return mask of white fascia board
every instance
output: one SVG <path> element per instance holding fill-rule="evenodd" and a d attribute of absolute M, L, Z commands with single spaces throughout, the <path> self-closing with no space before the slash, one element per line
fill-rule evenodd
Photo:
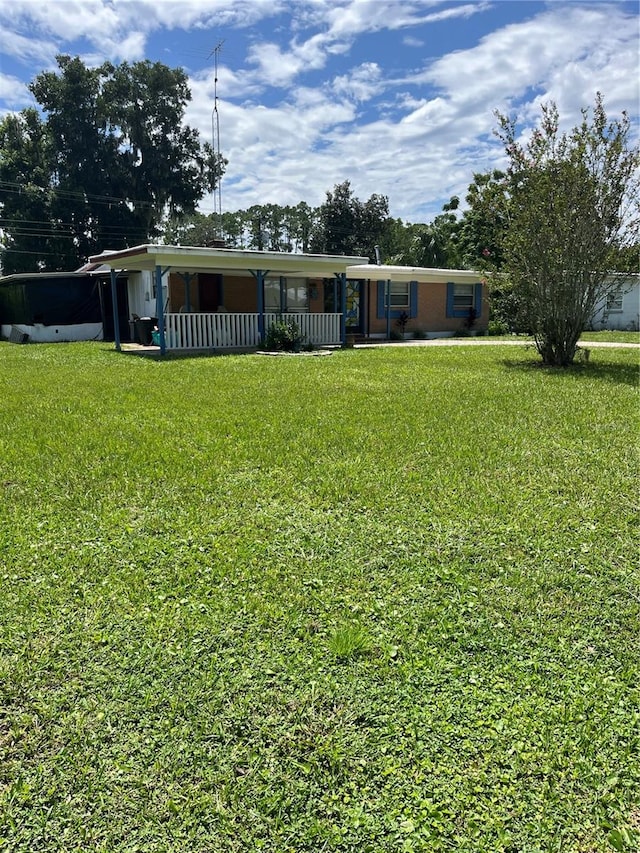
<path fill-rule="evenodd" d="M 234 249 L 146 245 L 116 252 L 105 252 L 90 259 L 92 263 L 99 262 L 108 266 L 141 269 L 152 269 L 158 266 L 184 271 L 197 271 L 268 270 L 271 274 L 310 277 L 331 277 L 335 273 L 344 273 L 349 265 L 366 263 L 367 258 L 356 256 L 339 256 L 239 250 Z"/>
<path fill-rule="evenodd" d="M 400 266 L 365 264 L 367 265 L 355 265 L 347 267 L 347 277 L 351 279 L 389 280 L 399 282 L 405 282 L 412 281 L 434 283 L 445 283 L 452 282 L 461 284 L 478 282 L 483 278 L 477 271 L 467 270 L 442 269 Z"/>

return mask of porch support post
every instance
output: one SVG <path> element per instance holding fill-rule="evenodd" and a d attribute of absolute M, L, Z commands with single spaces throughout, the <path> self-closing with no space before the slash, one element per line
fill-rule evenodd
<path fill-rule="evenodd" d="M 341 273 L 334 273 L 334 295 L 337 287 L 337 283 L 339 280 L 341 284 L 340 303 L 340 310 L 341 314 L 340 325 L 340 336 L 342 347 L 346 346 L 346 271 Z M 338 300 L 334 297 L 334 304 Z"/>
<path fill-rule="evenodd" d="M 251 274 L 255 277 L 257 284 L 257 298 L 258 320 L 258 329 L 260 341 L 263 341 L 265 336 L 264 300 L 264 282 L 265 278 L 268 274 L 268 270 L 259 270 L 249 270 Z"/>
<path fill-rule="evenodd" d="M 387 278 L 386 285 L 386 332 L 387 340 L 390 340 L 390 334 L 391 330 L 390 323 L 391 318 L 390 305 L 390 297 L 391 281 Z"/>
<path fill-rule="evenodd" d="M 170 267 L 166 267 L 163 271 L 160 265 L 156 265 L 155 270 L 156 296 L 156 310 L 158 325 L 160 344 L 160 354 L 165 356 L 166 352 L 165 325 L 164 314 L 164 305 L 162 285 L 162 277 L 169 272 Z"/>
<path fill-rule="evenodd" d="M 115 269 L 111 268 L 110 270 L 111 290 L 114 328 L 114 333 L 115 347 L 116 351 L 121 351 L 121 344 L 119 322 L 119 318 L 117 292 L 117 288 L 116 284 L 117 278 L 117 273 Z"/>

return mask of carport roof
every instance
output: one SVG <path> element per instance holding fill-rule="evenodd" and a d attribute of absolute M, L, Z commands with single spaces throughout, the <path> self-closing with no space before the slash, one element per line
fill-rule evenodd
<path fill-rule="evenodd" d="M 157 266 L 190 272 L 263 270 L 275 274 L 306 277 L 333 277 L 334 273 L 344 273 L 350 265 L 366 266 L 368 259 L 364 257 L 314 254 L 301 254 L 245 250 L 222 248 L 186 247 L 146 244 L 119 251 L 108 251 L 90 258 L 90 263 L 99 263 L 112 268 L 138 270 L 152 270 Z"/>

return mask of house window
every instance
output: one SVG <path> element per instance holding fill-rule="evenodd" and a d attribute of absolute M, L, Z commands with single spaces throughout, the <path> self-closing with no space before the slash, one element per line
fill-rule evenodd
<path fill-rule="evenodd" d="M 390 282 L 388 295 L 391 309 L 408 309 L 410 306 L 410 282 Z M 387 293 L 385 289 L 385 309 L 387 304 Z"/>
<path fill-rule="evenodd" d="M 618 287 L 607 295 L 606 306 L 606 310 L 608 313 L 615 312 L 623 312 L 623 292 L 621 287 Z"/>
<path fill-rule="evenodd" d="M 408 314 L 410 318 L 416 318 L 418 301 L 417 294 L 417 282 L 388 282 L 380 279 L 377 283 L 377 318 L 383 318 L 387 317 L 387 308 L 389 307 L 389 316 L 393 318 L 398 318 L 404 313 Z M 389 306 L 387 304 L 387 291 L 389 291 Z"/>
<path fill-rule="evenodd" d="M 446 307 L 446 316 L 457 318 L 468 318 L 472 312 L 475 312 L 475 319 L 479 318 L 482 312 L 482 289 L 483 285 L 481 283 L 471 284 L 461 284 L 450 282 L 447 284 Z"/>
<path fill-rule="evenodd" d="M 279 313 L 283 312 L 298 313 L 309 312 L 309 298 L 308 287 L 306 279 L 280 278 L 267 278 L 264 283 L 265 307 L 266 312 Z"/>
<path fill-rule="evenodd" d="M 455 311 L 464 311 L 468 313 L 470 309 L 474 309 L 474 286 L 471 284 L 454 284 L 453 293 L 453 306 Z"/>

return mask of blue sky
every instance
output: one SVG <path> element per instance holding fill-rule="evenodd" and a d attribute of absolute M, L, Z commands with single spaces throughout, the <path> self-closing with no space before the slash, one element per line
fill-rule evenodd
<path fill-rule="evenodd" d="M 54 67 L 56 53 L 79 54 L 88 64 L 149 59 L 184 68 L 189 75 L 193 98 L 186 119 L 210 140 L 214 84 L 213 50 L 219 44 L 218 90 L 221 151 L 229 161 L 221 192 L 224 211 L 266 203 L 318 205 L 335 184 L 350 179 L 355 195 L 364 200 L 374 192 L 388 196 L 392 215 L 414 222 L 431 220 L 453 193 L 463 197 L 474 173 L 502 165 L 502 151 L 493 135 L 495 110 L 518 114 L 525 136 L 539 117 L 541 103 L 555 99 L 566 127 L 574 126 L 599 89 L 611 117 L 626 109 L 637 123 L 639 108 L 639 2 L 498 0 L 143 0 L 0 0 L 0 115 L 34 103 L 26 86 L 39 71 Z M 204 199 L 202 212 L 213 210 L 213 199 Z"/>

